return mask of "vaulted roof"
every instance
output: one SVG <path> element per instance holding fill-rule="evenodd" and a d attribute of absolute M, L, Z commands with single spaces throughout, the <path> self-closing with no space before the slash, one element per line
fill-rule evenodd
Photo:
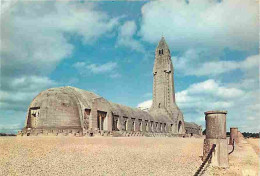
<path fill-rule="evenodd" d="M 35 107 L 48 108 L 49 110 L 46 115 L 55 119 L 55 109 L 64 109 L 64 114 L 66 106 L 71 106 L 75 107 L 73 111 L 77 111 L 74 116 L 78 116 L 76 114 L 82 117 L 82 110 L 86 108 L 92 109 L 92 104 L 95 99 L 102 97 L 92 92 L 73 87 L 67 86 L 65 87 L 51 88 L 42 92 L 34 98 L 29 108 Z M 155 115 L 137 108 L 134 108 L 119 104 L 107 101 L 108 102 L 108 106 L 112 113 L 115 115 L 138 119 L 146 120 L 150 120 L 155 122 L 166 123 L 172 123 L 172 121 L 168 118 L 162 114 Z M 53 112 L 54 114 L 48 114 Z"/>

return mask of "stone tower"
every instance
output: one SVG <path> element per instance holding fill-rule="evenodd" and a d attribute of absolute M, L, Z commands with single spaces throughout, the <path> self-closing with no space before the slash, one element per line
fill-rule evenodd
<path fill-rule="evenodd" d="M 164 108 L 168 110 L 169 111 L 174 105 L 175 107 L 175 93 L 174 89 L 173 72 L 173 67 L 169 48 L 163 36 L 156 49 L 155 54 L 155 58 L 153 72 L 153 104 L 153 108 Z"/>
<path fill-rule="evenodd" d="M 168 46 L 164 38 L 165 37 L 162 37 L 155 51 L 155 58 L 153 72 L 153 99 L 152 106 L 150 110 L 151 113 L 158 116 L 162 118 L 166 116 L 174 122 L 176 130 L 173 130 L 177 133 L 182 133 L 185 131 L 184 128 L 184 124 L 183 117 L 182 113 L 176 104 L 175 100 L 174 79 L 174 71 L 172 62 L 171 58 L 171 54 Z"/>

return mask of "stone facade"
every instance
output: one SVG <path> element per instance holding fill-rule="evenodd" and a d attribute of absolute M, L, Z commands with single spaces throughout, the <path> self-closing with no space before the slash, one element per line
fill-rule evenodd
<path fill-rule="evenodd" d="M 153 90 L 153 104 L 151 108 L 148 112 L 135 108 L 131 108 L 126 106 L 110 102 L 97 94 L 73 87 L 67 87 L 53 88 L 43 91 L 33 99 L 28 109 L 25 126 L 19 134 L 28 136 L 31 135 L 54 135 L 75 136 L 92 135 L 135 136 L 185 136 L 185 125 L 182 113 L 176 104 L 175 99 L 173 72 L 173 65 L 171 59 L 170 51 L 163 37 L 156 48 L 155 57 L 155 61 L 153 73 L 154 77 Z M 192 133 L 201 134 L 201 127 L 194 125 L 190 125 Z"/>
<path fill-rule="evenodd" d="M 200 126 L 194 123 L 190 122 L 185 122 L 185 128 L 186 134 L 188 134 L 190 136 L 201 136 L 202 134 L 202 126 Z"/>

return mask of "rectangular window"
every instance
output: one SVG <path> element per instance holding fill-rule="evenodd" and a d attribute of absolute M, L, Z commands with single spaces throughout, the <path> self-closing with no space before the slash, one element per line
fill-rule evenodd
<path fill-rule="evenodd" d="M 90 115 L 91 109 L 85 109 L 85 113 L 86 115 Z"/>
<path fill-rule="evenodd" d="M 37 121 L 40 114 L 40 107 L 31 107 L 29 110 L 28 118 L 27 123 L 27 127 L 30 128 L 35 128 L 37 125 Z"/>

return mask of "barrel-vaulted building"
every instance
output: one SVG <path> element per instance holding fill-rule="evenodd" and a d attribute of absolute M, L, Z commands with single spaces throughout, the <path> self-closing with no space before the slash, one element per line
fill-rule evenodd
<path fill-rule="evenodd" d="M 154 78 L 153 87 L 153 102 L 152 106 L 148 112 L 135 108 L 133 108 L 118 104 L 108 101 L 102 97 L 91 92 L 73 87 L 66 87 L 52 88 L 44 91 L 35 97 L 29 106 L 26 118 L 25 126 L 20 133 L 22 135 L 73 135 L 81 136 L 86 135 L 106 134 L 115 135 L 148 135 L 179 135 L 183 136 L 187 130 L 185 130 L 185 125 L 182 113 L 178 107 L 175 101 L 173 70 L 173 65 L 171 59 L 170 51 L 163 37 L 156 48 L 153 74 Z M 196 127 L 199 129 L 193 131 L 199 131 L 200 126 L 193 125 L 194 129 Z"/>

